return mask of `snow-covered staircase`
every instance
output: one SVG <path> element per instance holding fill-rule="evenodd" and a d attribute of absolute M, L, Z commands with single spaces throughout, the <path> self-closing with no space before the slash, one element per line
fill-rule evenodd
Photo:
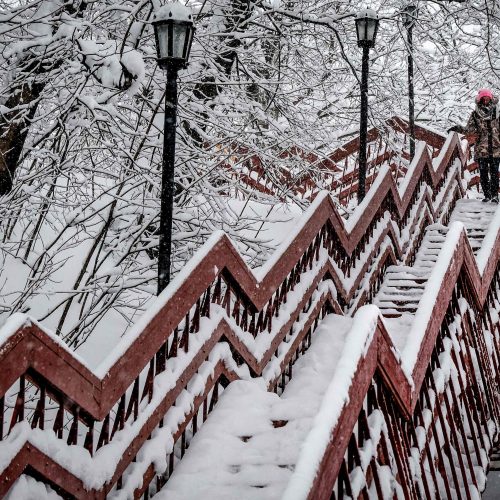
<path fill-rule="evenodd" d="M 0 472 L 0 498 L 9 490 L 17 499 L 25 486 L 34 491 L 48 485 L 66 497 L 88 499 L 119 498 L 218 499 L 285 499 L 395 498 L 478 498 L 483 488 L 490 454 L 493 471 L 500 456 L 492 451 L 500 425 L 499 378 L 500 334 L 497 327 L 500 310 L 500 213 L 495 205 L 459 199 L 467 193 L 462 173 L 464 159 L 456 137 L 450 136 L 438 157 L 421 144 L 405 182 L 395 181 L 389 168 L 378 179 L 360 207 L 343 219 L 330 197 L 317 198 L 304 220 L 279 251 L 258 273 L 248 268 L 226 236 L 216 234 L 174 283 L 172 294 L 160 300 L 97 372 L 86 367 L 49 332 L 21 316 L 0 333 L 0 356 L 3 360 L 0 395 L 4 440 L 0 431 L 0 458 L 6 468 Z M 485 324 L 495 339 L 474 330 L 471 324 Z M 32 377 L 38 368 L 48 379 Z M 369 304 L 356 308 L 365 299 L 381 308 Z M 436 223 L 450 220 L 450 227 Z M 394 262 L 410 264 L 389 267 Z"/>
<path fill-rule="evenodd" d="M 331 314 L 324 318 L 314 336 L 310 350 L 294 365 L 294 376 L 281 396 L 267 391 L 263 379 L 235 382 L 228 388 L 214 412 L 192 443 L 184 458 L 168 483 L 154 498 L 217 498 L 274 499 L 290 493 L 297 464 L 305 459 L 308 449 L 307 438 L 320 411 L 332 380 L 337 376 L 336 371 L 344 346 L 352 328 L 353 319 Z M 404 345 L 405 336 L 410 329 L 430 275 L 445 244 L 448 228 L 440 224 L 432 224 L 426 228 L 424 237 L 412 266 L 392 266 L 388 268 L 381 288 L 374 301 L 387 319 L 387 326 L 393 342 L 398 349 Z M 461 221 L 467 230 L 470 244 L 476 254 L 481 245 L 498 206 L 474 200 L 459 200 L 449 223 Z M 353 354 L 348 349 L 344 356 L 353 363 Z M 472 444 L 468 443 L 470 453 L 475 457 Z"/>
<path fill-rule="evenodd" d="M 412 266 L 395 265 L 388 268 L 380 290 L 374 299 L 373 303 L 378 306 L 384 316 L 390 318 L 399 317 L 405 314 L 414 314 L 417 309 L 431 271 L 434 267 L 445 240 L 448 228 L 440 224 L 433 224 L 427 228 L 420 248 Z M 463 222 L 472 248 L 475 255 L 481 247 L 484 237 L 498 205 L 489 203 L 483 203 L 479 200 L 464 200 L 458 201 L 450 219 L 450 224 L 457 221 Z"/>
<path fill-rule="evenodd" d="M 459 221 L 463 223 L 466 229 L 470 244 L 475 255 L 480 248 L 486 232 L 495 213 L 499 205 L 492 203 L 483 203 L 478 200 L 468 200 L 464 199 L 458 201 L 450 219 L 450 224 L 455 221 Z"/>
<path fill-rule="evenodd" d="M 237 498 L 248 500 L 271 500 L 280 498 L 296 488 L 298 483 L 293 474 L 299 462 L 307 461 L 311 452 L 325 444 L 315 436 L 321 428 L 318 423 L 334 410 L 340 408 L 347 396 L 346 387 L 338 383 L 346 376 L 349 381 L 363 352 L 363 344 L 358 344 L 358 348 L 353 348 L 360 331 L 360 324 L 369 325 L 365 320 L 330 314 L 323 319 L 314 335 L 311 347 L 294 365 L 293 377 L 289 382 L 281 396 L 267 390 L 265 378 L 233 382 L 224 392 L 217 406 L 197 435 L 193 439 L 183 459 L 164 488 L 153 497 L 159 500 L 194 499 L 233 500 Z M 331 383 L 336 380 L 336 390 L 332 393 Z M 373 426 L 381 425 L 380 418 Z M 308 484 L 299 480 L 298 485 Z M 307 496 L 307 487 L 302 495 Z M 380 429 L 374 435 L 380 436 Z"/>

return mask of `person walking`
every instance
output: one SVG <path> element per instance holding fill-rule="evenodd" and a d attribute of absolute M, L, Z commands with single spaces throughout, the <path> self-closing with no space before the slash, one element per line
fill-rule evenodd
<path fill-rule="evenodd" d="M 478 162 L 480 173 L 480 181 L 484 196 L 483 202 L 490 202 L 498 203 L 498 192 L 499 186 L 498 169 L 500 162 L 500 134 L 499 111 L 498 100 L 489 89 L 480 89 L 476 97 L 476 106 L 474 110 L 471 114 L 465 127 L 458 125 L 450 128 L 449 131 L 455 131 L 466 135 L 473 140 L 475 139 L 475 148 L 474 159 Z"/>

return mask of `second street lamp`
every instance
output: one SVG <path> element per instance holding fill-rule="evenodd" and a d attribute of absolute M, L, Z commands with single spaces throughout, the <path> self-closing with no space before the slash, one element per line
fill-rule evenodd
<path fill-rule="evenodd" d="M 413 160 L 415 152 L 415 130 L 414 107 L 414 94 L 413 71 L 413 42 L 412 33 L 417 14 L 417 6 L 413 4 L 408 4 L 402 12 L 402 20 L 407 32 L 408 58 L 408 85 L 409 107 L 409 119 L 410 151 L 410 161 Z"/>
<path fill-rule="evenodd" d="M 177 78 L 179 70 L 187 67 L 188 60 L 194 33 L 194 28 L 191 10 L 179 2 L 175 2 L 164 5 L 155 13 L 153 24 L 155 33 L 158 61 L 159 66 L 167 71 L 167 82 L 165 91 L 164 138 L 162 165 L 161 205 L 160 214 L 158 268 L 158 294 L 160 294 L 170 281 L 171 263 L 174 187 L 175 145 L 177 106 Z"/>
<path fill-rule="evenodd" d="M 374 47 L 378 28 L 379 21 L 377 13 L 371 9 L 363 9 L 356 17 L 356 27 L 358 46 L 363 48 L 362 65 L 361 94 L 360 125 L 359 160 L 359 170 L 357 195 L 358 203 L 362 201 L 365 195 L 365 190 L 367 159 L 367 136 L 368 114 L 368 83 L 369 61 L 369 50 Z"/>

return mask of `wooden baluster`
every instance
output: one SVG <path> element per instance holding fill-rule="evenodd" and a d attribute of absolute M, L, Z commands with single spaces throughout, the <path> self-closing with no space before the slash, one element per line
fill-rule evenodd
<path fill-rule="evenodd" d="M 206 291 L 203 301 L 203 303 L 201 311 L 201 315 L 204 317 L 210 318 L 211 295 L 211 286 L 209 286 Z"/>
<path fill-rule="evenodd" d="M 222 281 L 221 275 L 218 275 L 216 283 L 212 299 L 214 303 L 220 304 L 221 303 L 221 299 Z"/>
<path fill-rule="evenodd" d="M 445 487 L 448 499 L 454 498 L 451 493 L 446 467 L 444 459 L 442 446 L 446 446 L 446 441 L 441 445 L 439 438 L 439 434 L 437 431 L 435 419 L 432 417 L 431 424 L 431 430 L 435 443 L 435 448 L 437 452 L 439 463 L 439 468 Z M 431 412 L 434 417 L 435 412 L 433 406 L 431 405 L 428 386 L 426 380 L 431 368 L 428 368 L 426 378 L 422 384 L 421 395 L 423 394 L 426 402 L 427 407 Z M 439 395 L 435 394 L 435 399 L 436 407 L 440 407 Z M 442 430 L 441 436 L 445 435 L 444 428 Z M 454 472 L 453 462 L 451 462 L 452 467 Z M 454 474 L 456 477 L 456 472 Z"/>
<path fill-rule="evenodd" d="M 252 310 L 251 314 L 251 318 L 249 326 L 249 332 L 255 339 L 256 335 L 256 322 L 255 318 L 256 312 Z"/>
<path fill-rule="evenodd" d="M 63 434 L 64 414 L 64 405 L 62 399 L 59 402 L 59 408 L 53 425 L 53 429 L 56 435 L 59 439 L 62 439 Z"/>
<path fill-rule="evenodd" d="M 218 391 L 219 381 L 217 380 L 214 385 L 212 394 L 209 407 L 209 411 L 210 413 L 213 409 L 218 400 Z"/>
<path fill-rule="evenodd" d="M 458 370 L 457 377 L 459 383 L 461 398 L 467 416 L 469 428 L 472 435 L 473 443 L 478 462 L 480 461 L 480 451 L 477 434 L 481 433 L 480 428 L 480 420 L 477 416 L 477 420 L 472 417 L 471 408 L 477 411 L 475 402 L 470 397 L 470 392 L 469 388 L 466 389 L 464 385 L 464 381 L 462 377 L 462 370 Z M 455 366 L 463 367 L 463 371 L 467 369 L 465 363 L 457 359 L 456 351 L 452 350 L 452 359 Z M 482 446 L 484 449 L 484 442 L 482 442 Z M 462 365 L 457 363 L 462 362 Z"/>
<path fill-rule="evenodd" d="M 364 438 L 368 439 L 372 439 L 369 428 L 367 416 L 365 410 L 362 408 L 358 420 L 358 429 L 361 433 L 362 442 L 364 442 Z M 375 483 L 378 498 L 384 498 L 378 473 L 377 466 L 375 459 L 372 457 L 369 465 L 371 474 Z M 430 499 L 430 496 L 426 497 Z"/>
<path fill-rule="evenodd" d="M 45 385 L 42 383 L 40 387 L 40 395 L 33 417 L 31 427 L 34 428 L 38 427 L 42 430 L 44 430 L 45 405 L 46 392 Z"/>
<path fill-rule="evenodd" d="M 179 344 L 179 349 L 183 348 L 186 353 L 188 352 L 189 346 L 190 321 L 190 312 L 188 311 L 185 318 L 183 332 Z M 193 325 L 195 322 L 196 312 L 193 318 Z M 193 332 L 194 328 L 191 324 L 191 332 L 192 330 Z"/>
<path fill-rule="evenodd" d="M 168 345 L 168 341 L 166 341 L 160 348 L 157 352 L 156 355 L 156 374 L 162 373 L 166 368 L 166 362 Z"/>
<path fill-rule="evenodd" d="M 421 399 L 419 398 L 415 408 L 415 414 L 416 414 L 421 426 L 424 430 L 426 434 L 425 445 L 425 453 L 433 481 L 434 485 L 433 497 L 437 500 L 442 500 L 439 492 L 439 483 L 437 479 L 435 467 L 434 462 L 435 462 L 432 456 L 429 443 L 429 433 L 425 426 L 421 405 Z M 422 464 L 423 467 L 423 461 Z"/>
<path fill-rule="evenodd" d="M 98 442 L 96 450 L 97 449 L 98 450 L 109 442 L 109 424 L 110 418 L 109 413 L 104 419 Z"/>
<path fill-rule="evenodd" d="M 9 432 L 10 433 L 15 424 L 24 420 L 24 416 L 25 414 L 24 410 L 25 402 L 25 375 L 21 375 L 19 381 L 19 386 L 20 386 L 18 394 L 16 398 L 15 406 L 12 414 Z"/>
<path fill-rule="evenodd" d="M 200 321 L 201 307 L 201 300 L 202 299 L 198 298 L 195 308 L 195 312 L 194 312 L 191 326 L 190 331 L 192 333 L 197 333 L 199 330 Z M 184 347 L 185 351 L 186 352 L 188 352 L 188 348 L 185 343 Z"/>
<path fill-rule="evenodd" d="M 482 448 L 486 450 L 486 445 L 483 436 L 483 432 L 488 436 L 489 442 L 488 450 L 491 446 L 491 440 L 489 434 L 487 412 L 483 399 L 482 392 L 478 386 L 475 376 L 474 366 L 472 360 L 469 343 L 469 337 L 467 333 L 467 317 L 465 317 L 463 323 L 463 344 L 465 347 L 467 358 L 466 359 L 462 348 L 459 352 L 460 359 L 463 367 L 467 383 L 468 392 L 473 394 L 471 405 L 479 426 L 478 433 Z M 480 429 L 482 425 L 484 431 Z M 477 406 L 479 406 L 479 410 L 478 412 Z"/>
<path fill-rule="evenodd" d="M 126 422 L 128 420 L 133 410 L 134 416 L 134 421 L 137 419 L 138 415 L 139 393 L 139 377 L 137 377 L 134 382 L 133 388 L 131 394 L 125 418 Z"/>
<path fill-rule="evenodd" d="M 350 468 L 352 472 L 352 470 L 354 465 L 361 468 L 364 474 L 365 472 L 362 467 L 359 451 L 358 444 L 353 433 L 352 433 L 349 440 L 348 449 L 348 458 L 351 464 Z M 362 498 L 364 500 L 369 500 L 366 482 L 358 495 L 358 499 Z"/>
<path fill-rule="evenodd" d="M 148 403 L 151 402 L 153 394 L 154 382 L 154 357 L 151 361 L 150 359 L 150 364 L 148 372 L 144 386 L 142 395 L 140 401 L 144 399 L 147 394 L 148 398 Z"/>
<path fill-rule="evenodd" d="M 244 304 L 243 306 L 241 318 L 240 327 L 243 330 L 247 330 L 248 326 L 248 311 L 246 306 Z"/>
<path fill-rule="evenodd" d="M 419 463 L 420 467 L 420 471 L 421 481 L 423 485 L 424 491 L 422 492 L 419 487 L 420 496 L 424 498 L 432 498 L 429 488 L 428 482 L 423 460 L 420 460 Z M 422 457 L 422 450 L 420 450 L 418 440 L 415 429 L 413 420 L 412 418 L 408 421 L 408 425 L 410 429 L 411 437 L 414 443 L 414 447 L 418 450 L 419 456 Z"/>
<path fill-rule="evenodd" d="M 288 291 L 293 291 L 294 287 L 295 271 L 295 266 L 294 266 L 291 271 L 288 278 Z"/>
<path fill-rule="evenodd" d="M 175 327 L 174 331 L 173 332 L 173 338 L 170 350 L 168 357 L 169 359 L 177 356 L 177 351 L 179 342 L 178 337 L 178 327 Z"/>
<path fill-rule="evenodd" d="M 223 301 L 222 303 L 222 307 L 226 308 L 226 313 L 229 318 L 230 316 L 230 311 L 231 303 L 230 305 L 231 299 L 230 285 L 231 284 L 227 283 Z"/>
<path fill-rule="evenodd" d="M 256 330 L 256 334 L 261 333 L 264 329 L 265 328 L 264 323 L 264 312 L 262 309 L 259 313 L 257 321 Z"/>
<path fill-rule="evenodd" d="M 397 418 L 391 410 L 391 403 L 386 400 L 385 391 L 380 382 L 379 383 L 378 392 L 379 394 L 381 410 L 386 419 L 389 433 L 389 438 L 391 443 L 394 448 L 394 456 L 397 466 L 400 482 L 405 498 L 411 498 L 409 486 L 411 482 L 410 479 L 411 476 L 407 469 L 407 464 L 403 455 L 402 437 L 399 435 L 399 431 L 397 423 L 395 420 Z"/>
<path fill-rule="evenodd" d="M 288 279 L 286 276 L 281 289 L 281 301 L 284 305 L 287 301 L 288 285 Z"/>
<path fill-rule="evenodd" d="M 208 394 L 207 396 L 203 402 L 203 422 L 205 422 L 208 414 Z"/>
<path fill-rule="evenodd" d="M 182 459 L 184 455 L 186 450 L 186 434 L 185 429 L 184 429 L 181 435 L 181 457 Z"/>
<path fill-rule="evenodd" d="M 275 295 L 275 299 L 273 304 L 273 308 L 274 316 L 277 317 L 279 316 L 280 305 L 279 292 L 279 288 L 278 288 Z"/>
<path fill-rule="evenodd" d="M 452 397 L 454 409 L 459 412 L 458 418 L 455 421 L 458 428 L 464 449 L 466 454 L 467 464 L 473 483 L 477 489 L 478 485 L 477 480 L 469 448 L 467 437 L 463 425 L 462 416 L 458 402 L 454 385 L 453 377 L 450 377 L 450 390 Z M 447 394 L 446 393 L 445 401 L 448 414 L 453 422 L 454 413 L 449 402 Z M 461 456 L 460 445 L 456 429 L 453 429 L 454 438 L 458 448 L 458 452 Z M 464 479 L 466 485 L 469 482 L 466 476 Z"/>
<path fill-rule="evenodd" d="M 125 414 L 125 395 L 126 394 L 122 395 L 116 414 L 111 434 L 111 440 L 112 440 L 117 430 L 121 430 L 124 428 Z"/>
<path fill-rule="evenodd" d="M 238 295 L 235 302 L 232 313 L 232 317 L 233 317 L 237 325 L 241 324 L 240 323 L 240 317 L 239 313 L 240 307 L 240 299 Z"/>
<path fill-rule="evenodd" d="M 73 412 L 73 421 L 68 435 L 67 442 L 68 445 L 77 445 L 78 437 L 79 414 L 79 409 L 80 408 L 76 407 Z"/>
<path fill-rule="evenodd" d="M 451 467 L 451 471 L 455 486 L 455 491 L 459 499 L 462 498 L 460 484 L 455 467 L 454 458 L 452 452 L 453 447 L 452 446 L 451 440 L 455 441 L 453 437 L 454 435 L 454 426 L 453 422 L 450 422 L 451 438 L 446 431 L 446 423 L 450 421 L 445 418 L 439 399 L 439 393 L 437 392 L 432 369 L 430 369 L 428 378 L 429 383 L 436 396 L 436 406 L 438 417 L 445 442 L 446 448 L 445 452 L 448 454 Z M 465 480 L 465 484 L 467 484 L 466 476 L 462 458 L 459 447 L 455 450 L 458 455 L 459 465 L 462 475 Z M 446 404 L 447 399 L 446 394 L 446 387 L 443 394 L 443 398 L 448 413 L 448 407 Z M 470 492 L 466 489 L 467 498 L 470 500 Z M 457 446 L 457 442 L 454 442 L 455 446 Z"/>
<path fill-rule="evenodd" d="M 192 430 L 193 436 L 197 433 L 198 429 L 198 412 L 194 414 L 192 422 Z"/>
<path fill-rule="evenodd" d="M 272 328 L 272 319 L 273 315 L 272 301 L 272 296 L 271 298 L 271 302 L 269 303 L 268 304 L 266 314 L 266 319 L 268 332 L 271 332 Z"/>
<path fill-rule="evenodd" d="M 351 484 L 349 475 L 345 459 L 343 459 L 341 467 L 339 473 L 339 482 L 340 480 L 339 488 L 339 492 L 338 499 L 343 500 L 344 496 L 344 492 L 350 499 L 353 496 Z"/>
<path fill-rule="evenodd" d="M 172 474 L 174 469 L 174 462 L 175 456 L 173 450 L 169 455 L 169 461 L 168 470 L 169 478 Z"/>
<path fill-rule="evenodd" d="M 93 455 L 93 444 L 94 424 L 95 420 L 91 418 L 87 432 L 84 443 L 84 448 L 89 452 L 92 457 Z"/>
<path fill-rule="evenodd" d="M 4 440 L 3 439 L 4 429 L 5 407 L 5 400 L 4 396 L 1 396 L 0 399 L 0 441 Z"/>
<path fill-rule="evenodd" d="M 470 369 L 465 371 L 471 379 L 470 384 L 476 394 L 477 399 L 481 406 L 481 413 L 483 417 L 484 431 L 488 437 L 490 446 L 491 448 L 492 442 L 489 434 L 488 423 L 489 415 L 491 415 L 491 407 L 487 392 L 483 393 L 479 385 L 479 381 L 476 378 L 476 372 L 472 360 L 473 358 L 470 351 L 470 343 L 477 353 L 476 344 L 474 340 L 475 334 L 471 328 L 472 322 L 468 311 L 467 311 L 464 318 L 464 331 L 467 340 L 464 342 L 469 362 Z M 479 374 L 480 374 L 482 386 L 486 389 L 485 384 L 483 371 L 481 369 L 482 365 L 478 355 Z"/>

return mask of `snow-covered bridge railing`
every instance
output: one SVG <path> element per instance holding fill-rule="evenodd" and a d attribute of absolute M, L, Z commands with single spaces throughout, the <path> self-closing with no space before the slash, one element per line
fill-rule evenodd
<path fill-rule="evenodd" d="M 317 417 L 318 426 L 309 434 L 300 455 L 308 460 L 299 461 L 284 498 L 333 498 L 342 498 L 347 495 L 352 498 L 392 498 L 398 489 L 405 498 L 476 498 L 484 486 L 489 452 L 498 435 L 500 411 L 498 366 L 500 361 L 500 335 L 498 317 L 500 309 L 500 220 L 499 216 L 491 228 L 476 262 L 465 231 L 459 223 L 454 223 L 448 233 L 445 245 L 432 272 L 410 332 L 397 332 L 408 336 L 402 353 L 394 347 L 387 332 L 384 322 L 380 319 L 355 369 L 342 378 L 348 381 L 348 389 L 336 386 L 336 390 L 346 394 L 342 410 L 324 404 L 324 414 Z M 329 436 L 329 443 L 318 448 L 318 435 Z M 296 492 L 304 492 L 304 482 L 307 486 L 307 496 Z"/>
<path fill-rule="evenodd" d="M 359 138 L 354 138 L 331 153 L 323 156 L 295 147 L 285 150 L 277 155 L 279 159 L 266 159 L 236 144 L 224 152 L 227 157 L 220 165 L 232 177 L 238 178 L 239 182 L 264 194 L 270 194 L 282 199 L 289 197 L 312 200 L 323 190 L 327 190 L 335 196 L 342 205 L 347 205 L 352 198 L 356 196 Z M 389 166 L 396 180 L 405 176 L 409 162 L 409 139 L 407 122 L 399 117 L 394 117 L 386 122 L 384 129 L 371 128 L 367 133 L 367 164 L 366 185 L 369 189 L 384 165 Z M 416 124 L 415 135 L 417 140 L 425 142 L 430 149 L 433 159 L 440 152 L 445 142 L 445 136 Z M 273 163 L 272 176 L 268 174 L 267 162 Z M 295 173 L 294 165 L 300 164 L 300 170 Z M 283 162 L 282 167 L 276 162 Z"/>
<path fill-rule="evenodd" d="M 347 221 L 341 218 L 329 196 L 318 196 L 295 232 L 258 273 L 250 270 L 225 235 L 215 235 L 166 289 L 155 304 L 96 370 L 91 370 L 50 333 L 21 316 L 15 316 L 0 332 L 0 421 L 0 496 L 6 493 L 20 474 L 29 474 L 48 483 L 67 496 L 96 499 L 114 495 L 137 496 L 162 487 L 194 435 L 216 403 L 220 392 L 231 380 L 265 374 L 270 389 L 280 392 L 291 377 L 293 364 L 307 349 L 319 321 L 328 312 L 354 311 L 377 292 L 386 266 L 395 262 L 411 262 L 428 222 L 446 221 L 462 191 L 460 175 L 463 155 L 455 136 L 450 136 L 436 159 L 431 159 L 426 148 L 420 148 L 405 181 L 396 184 L 389 169 L 381 171 L 364 201 Z"/>

